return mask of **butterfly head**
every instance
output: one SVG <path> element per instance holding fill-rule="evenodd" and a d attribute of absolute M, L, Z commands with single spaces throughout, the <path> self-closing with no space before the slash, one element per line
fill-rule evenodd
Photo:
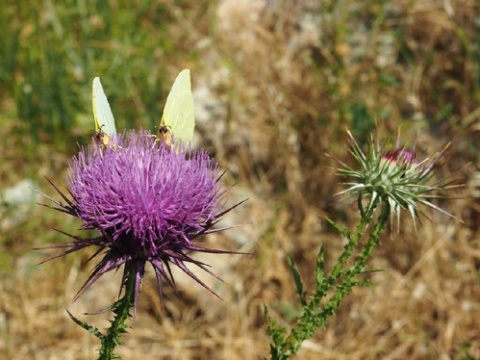
<path fill-rule="evenodd" d="M 158 129 L 157 136 L 158 140 L 161 141 L 165 142 L 168 146 L 169 145 L 172 143 L 172 132 L 169 125 L 160 125 Z"/>

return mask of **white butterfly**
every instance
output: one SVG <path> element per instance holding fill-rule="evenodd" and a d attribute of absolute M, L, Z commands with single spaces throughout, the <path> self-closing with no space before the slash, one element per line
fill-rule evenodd
<path fill-rule="evenodd" d="M 96 138 L 99 143 L 104 145 L 108 145 L 111 137 L 117 134 L 114 117 L 100 81 L 99 77 L 94 77 L 92 85 L 92 102 L 94 117 L 96 134 Z"/>

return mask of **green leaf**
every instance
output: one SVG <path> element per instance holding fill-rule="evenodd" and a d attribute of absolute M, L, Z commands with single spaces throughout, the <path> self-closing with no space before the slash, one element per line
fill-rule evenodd
<path fill-rule="evenodd" d="M 351 235 L 349 231 L 344 227 L 338 224 L 333 220 L 328 218 L 325 219 L 329 222 L 330 226 L 331 225 L 342 235 L 348 239 L 352 238 L 351 237 Z"/>
<path fill-rule="evenodd" d="M 307 292 L 303 290 L 303 285 L 300 274 L 296 268 L 294 263 L 293 260 L 290 255 L 287 258 L 288 264 L 294 280 L 296 288 L 296 291 L 299 296 L 302 306 L 305 306 L 307 303 L 306 298 Z"/>
<path fill-rule="evenodd" d="M 318 254 L 317 258 L 316 271 L 316 275 L 317 289 L 320 289 L 325 280 L 324 266 L 325 264 L 324 260 L 325 250 L 324 245 L 322 245 Z"/>
<path fill-rule="evenodd" d="M 72 315 L 69 311 L 70 310 L 66 310 L 69 316 L 76 324 L 80 326 L 86 330 L 90 333 L 94 335 L 98 338 L 102 340 L 106 337 L 97 329 L 97 328 L 86 323 L 78 319 Z"/>

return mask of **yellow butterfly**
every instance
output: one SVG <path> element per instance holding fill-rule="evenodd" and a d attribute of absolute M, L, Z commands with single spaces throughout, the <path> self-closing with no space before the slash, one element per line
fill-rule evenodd
<path fill-rule="evenodd" d="M 107 146 L 110 142 L 110 138 L 117 133 L 115 125 L 114 117 L 100 81 L 99 77 L 94 77 L 92 85 L 92 102 L 96 133 L 95 138 L 97 143 Z"/>
<path fill-rule="evenodd" d="M 194 104 L 193 95 L 191 90 L 190 69 L 184 69 L 179 74 L 175 80 L 173 85 L 167 98 L 165 106 L 158 130 L 158 138 L 170 145 L 172 136 L 186 143 L 190 142 L 193 138 L 195 124 L 194 119 Z"/>

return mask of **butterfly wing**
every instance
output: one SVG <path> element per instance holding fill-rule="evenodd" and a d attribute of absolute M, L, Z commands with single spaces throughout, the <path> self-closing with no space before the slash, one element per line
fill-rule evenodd
<path fill-rule="evenodd" d="M 104 134 L 101 136 L 103 144 L 107 146 L 109 138 L 113 136 L 117 133 L 115 125 L 114 117 L 100 81 L 99 77 L 95 77 L 93 81 L 92 88 L 92 101 L 95 125 L 95 127 L 97 134 Z"/>
<path fill-rule="evenodd" d="M 185 142 L 190 142 L 193 138 L 195 124 L 194 119 L 194 104 L 193 95 L 191 90 L 190 69 L 184 69 L 179 74 L 175 80 L 170 92 L 167 98 L 162 118 L 160 124 L 160 129 L 170 128 L 175 138 L 180 139 Z"/>

